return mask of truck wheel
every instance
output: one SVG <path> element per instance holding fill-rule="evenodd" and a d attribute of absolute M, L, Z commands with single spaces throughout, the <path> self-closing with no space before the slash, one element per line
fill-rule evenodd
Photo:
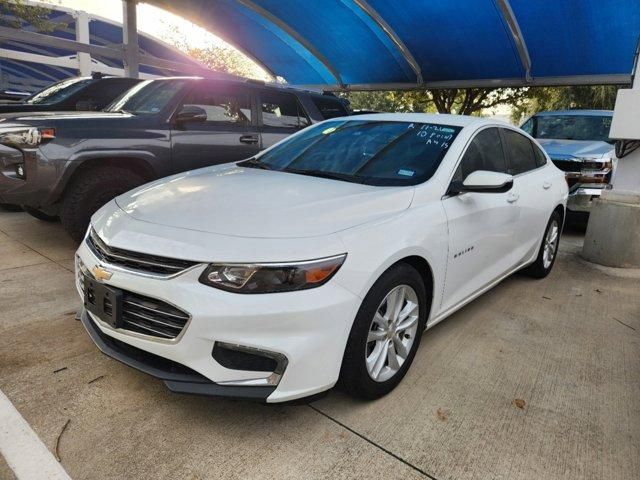
<path fill-rule="evenodd" d="M 142 176 L 123 168 L 105 166 L 91 169 L 81 173 L 79 177 L 75 178 L 67 188 L 61 205 L 60 216 L 62 225 L 72 238 L 78 242 L 82 241 L 88 227 L 92 215 L 102 206 L 117 196 L 142 184 L 146 181 Z"/>
<path fill-rule="evenodd" d="M 59 220 L 59 217 L 56 215 L 51 215 L 46 213 L 41 210 L 27 206 L 23 205 L 22 208 L 25 212 L 38 219 L 47 222 L 55 222 Z"/>

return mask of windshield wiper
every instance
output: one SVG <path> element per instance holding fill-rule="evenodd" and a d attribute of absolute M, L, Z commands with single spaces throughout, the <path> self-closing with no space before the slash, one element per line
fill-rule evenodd
<path fill-rule="evenodd" d="M 272 167 L 267 164 L 268 163 L 263 162 L 257 158 L 250 158 L 250 159 L 240 162 L 237 163 L 238 166 L 253 168 L 267 170 L 272 170 Z"/>
<path fill-rule="evenodd" d="M 330 179 L 350 182 L 353 183 L 364 183 L 360 176 L 320 170 L 314 169 L 309 169 L 285 168 L 281 170 L 285 172 Z"/>

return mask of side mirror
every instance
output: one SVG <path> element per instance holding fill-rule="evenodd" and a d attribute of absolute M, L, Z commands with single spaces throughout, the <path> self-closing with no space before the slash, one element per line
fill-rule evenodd
<path fill-rule="evenodd" d="M 513 176 L 505 173 L 478 170 L 468 175 L 462 183 L 458 182 L 454 187 L 452 193 L 476 192 L 479 193 L 503 193 L 509 191 L 513 186 Z"/>
<path fill-rule="evenodd" d="M 199 122 L 205 122 L 207 119 L 207 114 L 205 110 L 200 107 L 192 105 L 186 105 L 176 114 L 175 119 L 176 123 Z"/>

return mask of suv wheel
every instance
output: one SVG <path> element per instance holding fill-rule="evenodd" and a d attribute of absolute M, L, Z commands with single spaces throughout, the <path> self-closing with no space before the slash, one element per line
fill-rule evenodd
<path fill-rule="evenodd" d="M 68 187 L 61 205 L 60 216 L 63 226 L 73 239 L 80 243 L 86 232 L 92 215 L 102 206 L 117 196 L 128 191 L 146 182 L 142 176 L 123 168 L 105 166 L 91 169 L 81 173 L 79 177 L 75 178 Z"/>
<path fill-rule="evenodd" d="M 397 264 L 383 274 L 373 286 L 363 301 L 355 320 L 347 343 L 340 376 L 340 384 L 347 393 L 360 398 L 371 399 L 381 397 L 395 388 L 405 375 L 413 360 L 424 330 L 429 307 L 427 299 L 425 286 L 419 273 L 409 264 Z"/>

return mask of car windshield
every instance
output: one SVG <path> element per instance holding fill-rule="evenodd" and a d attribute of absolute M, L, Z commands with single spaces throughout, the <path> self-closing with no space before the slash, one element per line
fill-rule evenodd
<path fill-rule="evenodd" d="M 609 134 L 612 118 L 611 116 L 562 115 L 544 116 L 535 116 L 534 118 L 532 137 L 540 139 L 556 139 L 610 142 Z"/>
<path fill-rule="evenodd" d="M 184 86 L 186 81 L 182 79 L 176 80 L 151 80 L 140 83 L 112 102 L 105 110 L 109 112 L 125 112 L 137 115 L 144 114 L 154 114 L 160 112 Z"/>
<path fill-rule="evenodd" d="M 24 101 L 28 104 L 43 105 L 56 103 L 66 99 L 80 90 L 93 81 L 92 79 L 84 78 L 74 78 L 58 82 L 36 93 Z"/>
<path fill-rule="evenodd" d="M 240 163 L 246 166 L 328 178 L 372 185 L 414 185 L 425 181 L 433 175 L 461 128 L 454 126 L 426 123 L 385 121 L 373 121 L 337 120 L 322 123 L 309 128 L 253 159 Z"/>

